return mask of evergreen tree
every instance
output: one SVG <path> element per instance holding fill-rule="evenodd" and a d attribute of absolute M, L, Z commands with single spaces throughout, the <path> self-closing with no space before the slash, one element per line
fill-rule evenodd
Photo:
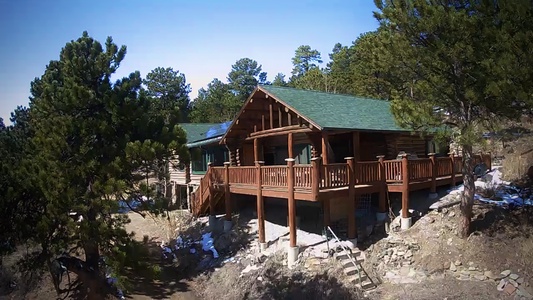
<path fill-rule="evenodd" d="M 31 199 L 38 203 L 41 210 L 31 235 L 31 240 L 39 244 L 41 249 L 33 262 L 46 265 L 53 274 L 54 264 L 58 262 L 77 275 L 90 298 L 103 298 L 110 290 L 105 279 L 106 269 L 101 268 L 100 261 L 105 256 L 107 266 L 112 267 L 115 276 L 119 276 L 126 266 L 139 268 L 144 264 L 143 259 L 135 256 L 136 248 L 131 235 L 125 231 L 124 226 L 128 221 L 127 215 L 116 214 L 119 199 L 128 204 L 139 199 L 142 203 L 141 208 L 150 209 L 156 212 L 166 207 L 168 199 L 154 193 L 153 189 L 145 183 L 148 177 L 168 176 L 161 167 L 173 154 L 187 159 L 186 137 L 182 129 L 174 123 L 167 122 L 164 115 L 151 115 L 146 113 L 154 110 L 154 102 L 141 91 L 142 80 L 138 71 L 112 84 L 110 78 L 119 67 L 126 54 L 126 46 L 118 47 L 109 36 L 104 46 L 84 32 L 81 37 L 66 44 L 61 51 L 59 60 L 50 62 L 43 75 L 32 82 L 29 119 L 30 128 L 34 131 L 31 141 L 34 153 L 30 175 L 42 194 L 41 198 Z M 141 196 L 146 196 L 155 201 L 154 206 L 142 200 Z M 74 219 L 68 215 L 73 211 L 82 218 Z M 63 252 L 57 260 L 53 258 Z"/>
<path fill-rule="evenodd" d="M 287 85 L 287 83 L 285 81 L 285 75 L 282 73 L 277 73 L 272 82 L 272 85 L 277 86 L 282 86 L 282 87 Z"/>
<path fill-rule="evenodd" d="M 222 82 L 218 79 L 215 79 L 207 85 L 207 89 L 201 88 L 198 93 L 198 97 L 191 103 L 192 108 L 191 113 L 191 121 L 197 123 L 217 123 L 232 120 L 241 108 L 242 104 L 241 98 L 233 93 L 230 85 Z"/>
<path fill-rule="evenodd" d="M 248 58 L 242 58 L 237 61 L 233 64 L 230 72 L 229 72 L 227 80 L 229 85 L 233 91 L 239 98 L 241 100 L 241 104 L 249 97 L 258 84 L 263 84 L 267 82 L 267 76 L 266 72 L 262 72 L 262 66 L 258 64 L 255 60 Z"/>
<path fill-rule="evenodd" d="M 147 95 L 154 98 L 154 104 L 153 106 L 156 114 L 164 114 L 167 122 L 171 122 L 170 118 L 175 118 L 180 122 L 188 122 L 189 114 L 189 103 L 190 84 L 186 83 L 185 75 L 176 70 L 176 71 L 171 68 L 166 68 L 158 67 L 147 74 L 146 79 L 142 82 L 146 85 L 147 91 Z"/>
<path fill-rule="evenodd" d="M 314 68 L 318 68 L 318 64 L 322 63 L 321 55 L 319 51 L 311 48 L 309 45 L 300 45 L 295 51 L 295 55 L 292 59 L 293 66 L 292 75 L 296 78 L 305 75 L 309 71 Z"/>
<path fill-rule="evenodd" d="M 463 177 L 465 190 L 461 203 L 462 218 L 461 223 L 461 235 L 466 238 L 469 234 L 475 188 L 473 173 L 473 145 L 482 136 L 476 129 L 496 118 L 513 118 L 518 116 L 530 105 L 533 93 L 530 82 L 533 66 L 531 56 L 526 54 L 531 48 L 532 25 L 530 21 L 533 11 L 531 1 L 432 1 L 420 0 L 404 2 L 375 0 L 378 10 L 375 14 L 380 23 L 379 47 L 374 48 L 378 53 L 376 60 L 386 62 L 391 75 L 388 82 L 392 88 L 391 94 L 393 114 L 402 126 L 422 130 L 445 124 L 461 133 L 458 142 L 462 149 L 463 161 Z"/>

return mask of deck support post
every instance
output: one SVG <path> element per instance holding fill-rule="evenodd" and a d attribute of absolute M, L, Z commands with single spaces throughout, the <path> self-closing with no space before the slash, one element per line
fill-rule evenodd
<path fill-rule="evenodd" d="M 224 184 L 225 206 L 225 212 L 224 231 L 226 232 L 230 230 L 231 230 L 232 224 L 232 207 L 230 195 L 229 174 L 229 170 L 230 162 L 224 162 Z"/>
<path fill-rule="evenodd" d="M 430 199 L 434 199 L 438 198 L 438 195 L 436 190 L 437 186 L 437 181 L 436 183 L 437 175 L 437 167 L 435 157 L 435 153 L 429 153 L 428 156 L 429 156 L 431 167 L 430 165 L 431 183 L 429 197 Z"/>
<path fill-rule="evenodd" d="M 315 158 L 311 158 L 312 172 L 311 185 L 312 183 L 312 191 L 314 201 L 318 200 L 320 183 L 320 159 L 321 158 L 317 157 Z"/>
<path fill-rule="evenodd" d="M 410 228 L 411 224 L 411 219 L 409 213 L 409 191 L 410 193 L 409 182 L 410 180 L 409 163 L 407 154 L 403 154 L 402 157 L 402 201 L 401 224 L 401 229 L 406 229 Z"/>
<path fill-rule="evenodd" d="M 379 164 L 379 176 L 381 184 L 379 196 L 379 212 L 382 213 L 386 213 L 388 208 L 387 207 L 386 195 L 387 191 L 387 186 L 385 170 L 384 155 L 379 155 L 381 156 L 377 156 Z"/>
<path fill-rule="evenodd" d="M 486 154 L 488 158 L 487 161 L 487 167 L 489 171 L 492 171 L 492 156 L 490 151 Z"/>
<path fill-rule="evenodd" d="M 265 163 L 262 161 L 255 161 L 256 170 L 257 190 L 257 209 L 258 227 L 258 231 L 259 245 L 260 251 L 266 249 L 265 235 L 264 212 L 264 204 L 262 192 L 262 185 L 261 166 Z"/>
<path fill-rule="evenodd" d="M 356 211 L 355 180 L 355 165 L 353 157 L 346 157 L 345 159 L 347 163 L 348 181 L 348 239 L 353 241 L 354 239 L 356 245 L 357 234 L 356 219 L 355 215 Z"/>
<path fill-rule="evenodd" d="M 208 162 L 208 166 L 207 171 L 205 176 L 208 176 L 208 195 L 209 207 L 210 213 L 208 221 L 209 223 L 209 227 L 211 231 L 215 231 L 217 226 L 216 209 L 215 205 L 214 190 L 212 179 L 212 175 L 211 170 L 212 166 L 212 162 Z"/>
<path fill-rule="evenodd" d="M 258 138 L 255 138 L 253 141 L 254 161 L 257 162 L 261 160 L 260 157 L 260 152 L 259 148 L 260 146 L 260 142 Z"/>
<path fill-rule="evenodd" d="M 297 259 L 298 252 L 297 243 L 296 218 L 296 206 L 294 194 L 294 166 L 295 158 L 287 158 L 286 161 L 288 170 L 287 174 L 288 192 L 288 222 L 290 235 L 290 239 L 288 253 L 288 266 L 291 267 L 293 266 Z"/>
<path fill-rule="evenodd" d="M 455 168 L 455 158 L 454 153 L 450 152 L 449 155 L 451 166 L 451 180 L 450 187 L 453 188 L 454 188 L 456 183 L 455 178 L 456 171 Z"/>
<path fill-rule="evenodd" d="M 329 139 L 327 133 L 323 132 L 322 134 L 321 145 L 321 149 L 322 151 L 321 155 L 323 168 L 322 169 L 324 173 L 324 175 L 325 185 L 329 187 L 330 185 L 331 178 L 328 176 L 326 167 L 329 163 L 328 147 L 329 143 Z"/>

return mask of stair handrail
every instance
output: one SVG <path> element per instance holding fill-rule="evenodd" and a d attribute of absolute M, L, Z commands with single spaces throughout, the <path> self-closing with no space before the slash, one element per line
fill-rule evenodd
<path fill-rule="evenodd" d="M 328 230 L 329 231 L 330 231 L 336 241 L 338 245 L 340 245 L 342 249 L 348 257 L 351 262 L 355 267 L 357 270 L 360 286 L 361 284 L 361 289 L 363 289 L 363 282 L 361 276 L 361 271 L 365 273 L 372 284 L 375 286 L 374 282 L 372 280 L 368 275 L 364 269 L 357 260 L 354 259 L 351 253 L 351 250 L 346 247 L 340 240 L 331 228 L 330 226 L 326 226 Z"/>

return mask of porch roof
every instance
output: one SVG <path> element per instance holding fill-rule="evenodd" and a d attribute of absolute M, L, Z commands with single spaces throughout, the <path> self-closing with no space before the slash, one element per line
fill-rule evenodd
<path fill-rule="evenodd" d="M 319 126 L 321 130 L 335 129 L 371 130 L 376 131 L 410 131 L 397 125 L 390 109 L 390 102 L 383 100 L 374 99 L 322 92 L 268 85 L 261 85 L 257 87 L 271 96 L 283 102 L 289 107 L 301 115 L 306 117 L 315 124 Z"/>
<path fill-rule="evenodd" d="M 229 126 L 230 122 L 223 123 L 183 123 L 179 124 L 187 134 L 187 147 L 191 148 L 212 143 L 219 142 L 222 137 L 226 132 Z"/>

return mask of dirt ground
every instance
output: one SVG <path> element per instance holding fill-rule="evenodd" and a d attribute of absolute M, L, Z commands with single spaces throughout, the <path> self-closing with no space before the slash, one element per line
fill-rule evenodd
<path fill-rule="evenodd" d="M 415 241 L 420 249 L 414 253 L 411 267 L 427 274 L 421 281 L 411 283 L 395 284 L 383 279 L 376 266 L 383 259 L 376 254 L 385 250 L 387 237 L 376 235 L 361 246 L 367 258 L 365 268 L 376 282 L 381 282 L 375 290 L 364 294 L 347 281 L 336 262 L 327 262 L 313 268 L 302 262 L 296 269 L 290 270 L 283 264 L 286 258 L 283 254 L 272 255 L 262 263 L 260 268 L 243 274 L 243 269 L 253 264 L 245 259 L 237 263 L 224 263 L 207 271 L 191 273 L 176 265 L 162 264 L 160 276 L 155 281 L 135 273 L 134 285 L 127 293 L 127 299 L 181 299 L 186 300 L 209 299 L 369 299 L 373 300 L 392 299 L 514 299 L 496 290 L 497 281 L 492 280 L 480 281 L 459 280 L 449 271 L 450 263 L 459 260 L 464 264 L 472 263 L 482 270 L 489 270 L 496 273 L 509 269 L 518 273 L 533 285 L 533 220 L 533 211 L 524 209 L 511 211 L 489 207 L 485 205 L 476 205 L 473 226 L 475 230 L 468 240 L 460 239 L 456 234 L 460 214 L 457 206 L 449 208 L 445 211 L 428 213 L 417 221 L 408 231 L 389 233 L 399 239 Z M 187 228 L 192 220 L 186 213 L 182 213 L 180 222 L 142 217 L 132 212 L 127 229 L 134 232 L 140 242 L 146 235 L 154 249 L 154 263 L 160 262 L 158 244 L 176 236 L 176 228 L 198 238 L 203 227 L 198 222 L 194 228 Z M 8 295 L 0 296 L 0 299 L 55 299 L 55 291 L 46 275 L 42 281 L 30 281 L 17 287 L 18 291 Z M 247 243 L 241 243 L 233 250 L 220 253 L 222 258 L 235 257 L 247 251 Z M 4 267 L 16 260 L 14 256 L 4 261 Z M 24 296 L 23 290 L 26 285 L 34 287 Z M 245 236 L 248 244 L 255 236 Z M 242 232 L 237 228 L 233 232 Z M 175 220 L 173 214 L 170 219 Z"/>

